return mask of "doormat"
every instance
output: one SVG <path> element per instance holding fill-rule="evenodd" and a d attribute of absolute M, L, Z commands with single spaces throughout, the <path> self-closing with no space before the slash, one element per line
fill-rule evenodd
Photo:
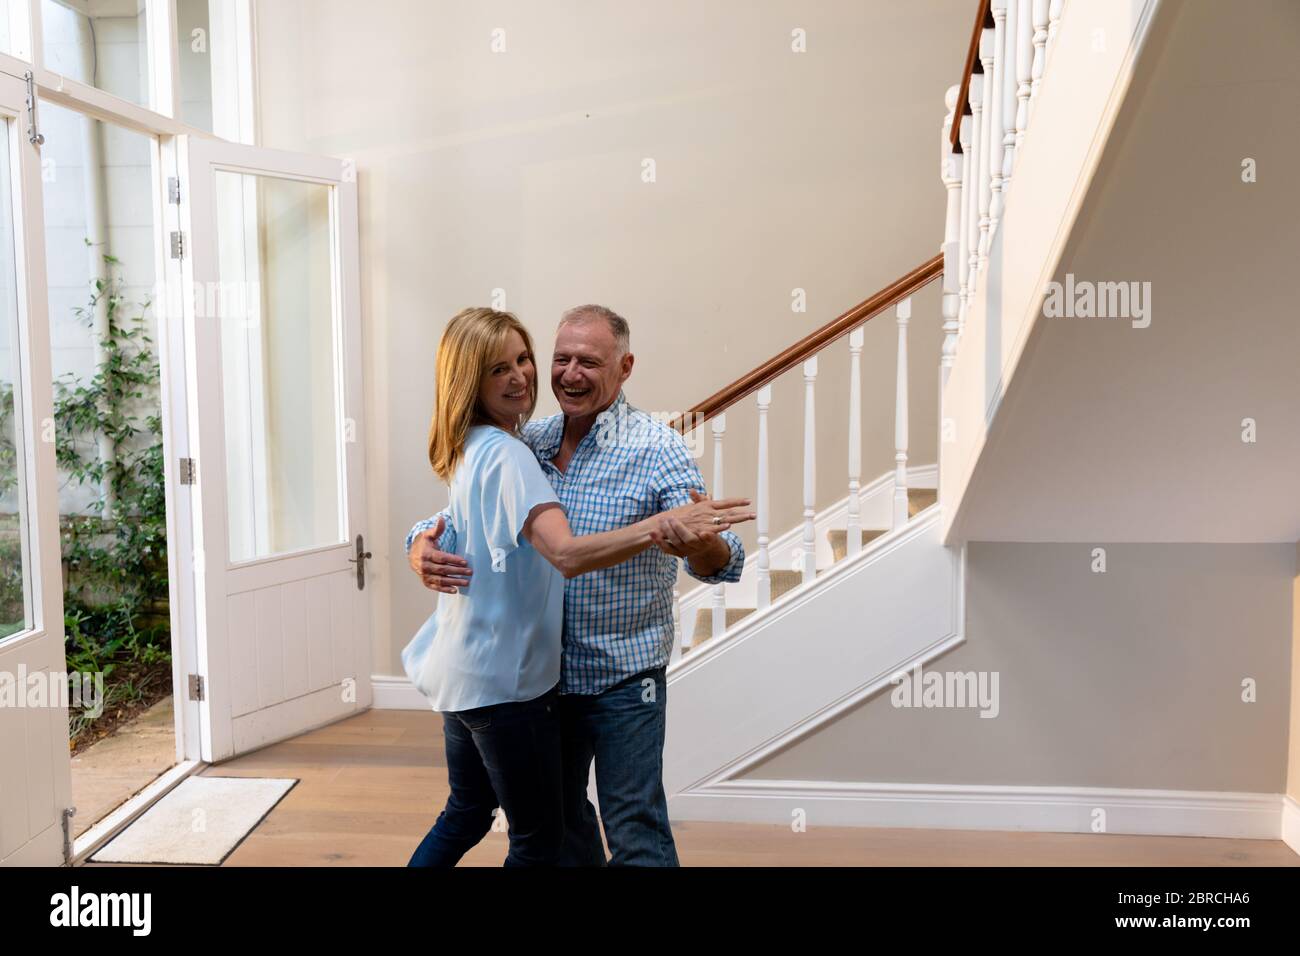
<path fill-rule="evenodd" d="M 219 865 L 266 816 L 298 781 L 294 779 L 276 779 L 206 776 L 190 776 L 168 793 L 90 858 L 92 862 L 117 863 Z"/>

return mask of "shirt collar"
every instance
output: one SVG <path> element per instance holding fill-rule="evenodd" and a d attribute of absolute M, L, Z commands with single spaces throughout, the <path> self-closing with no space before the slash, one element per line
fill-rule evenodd
<path fill-rule="evenodd" d="M 616 419 L 626 414 L 628 410 L 628 404 L 623 390 L 620 388 L 618 395 L 608 408 L 598 414 L 593 425 L 593 430 L 604 426 L 611 418 Z"/>
<path fill-rule="evenodd" d="M 547 420 L 536 442 L 536 451 L 540 459 L 549 461 L 558 453 L 563 437 L 566 417 L 560 413 Z M 618 394 L 612 404 L 597 415 L 588 437 L 605 426 L 610 419 L 626 415 L 631 408 L 621 387 Z"/>

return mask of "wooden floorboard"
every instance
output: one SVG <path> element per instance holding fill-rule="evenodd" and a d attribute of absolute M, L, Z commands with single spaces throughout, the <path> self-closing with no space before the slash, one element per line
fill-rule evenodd
<path fill-rule="evenodd" d="M 298 777 L 300 782 L 223 863 L 227 866 L 283 866 L 404 865 L 440 811 L 448 793 L 440 721 L 433 712 L 373 710 L 206 769 L 206 776 Z M 673 826 L 681 863 L 686 866 L 964 866 L 976 865 L 1093 866 L 1201 866 L 1300 865 L 1300 858 L 1280 841 L 1023 832 L 813 827 L 799 834 L 782 825 L 679 822 Z M 508 848 L 505 832 L 491 832 L 461 863 L 470 866 L 499 866 Z"/>

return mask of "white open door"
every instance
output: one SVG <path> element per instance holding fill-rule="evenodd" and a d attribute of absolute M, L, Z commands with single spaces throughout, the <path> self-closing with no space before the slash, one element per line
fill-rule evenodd
<path fill-rule="evenodd" d="M 181 181 L 179 252 L 185 286 L 187 377 L 193 462 L 194 561 L 199 679 L 190 691 L 200 696 L 201 758 L 216 762 L 370 707 L 370 588 L 366 586 L 361 338 L 355 173 L 349 161 L 281 152 L 196 137 L 181 137 L 178 153 Z"/>
<path fill-rule="evenodd" d="M 0 386 L 5 396 L 0 422 L 0 540 L 0 863 L 12 865 L 50 865 L 65 862 L 65 809 L 71 806 L 69 735 L 58 511 L 58 485 L 53 428 L 53 394 L 46 297 L 40 151 L 29 139 L 25 83 L 0 72 Z M 72 702 L 74 706 L 94 706 L 92 693 Z"/>

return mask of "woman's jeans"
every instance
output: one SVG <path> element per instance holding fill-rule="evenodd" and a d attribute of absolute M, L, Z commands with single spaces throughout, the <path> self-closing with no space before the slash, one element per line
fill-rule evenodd
<path fill-rule="evenodd" d="M 557 703 L 558 687 L 538 698 L 442 714 L 450 794 L 444 809 L 409 861 L 408 866 L 452 867 L 490 831 L 497 807 L 502 808 L 509 826 L 509 849 L 504 866 L 556 865 L 564 839 L 561 778 L 561 737 Z"/>

